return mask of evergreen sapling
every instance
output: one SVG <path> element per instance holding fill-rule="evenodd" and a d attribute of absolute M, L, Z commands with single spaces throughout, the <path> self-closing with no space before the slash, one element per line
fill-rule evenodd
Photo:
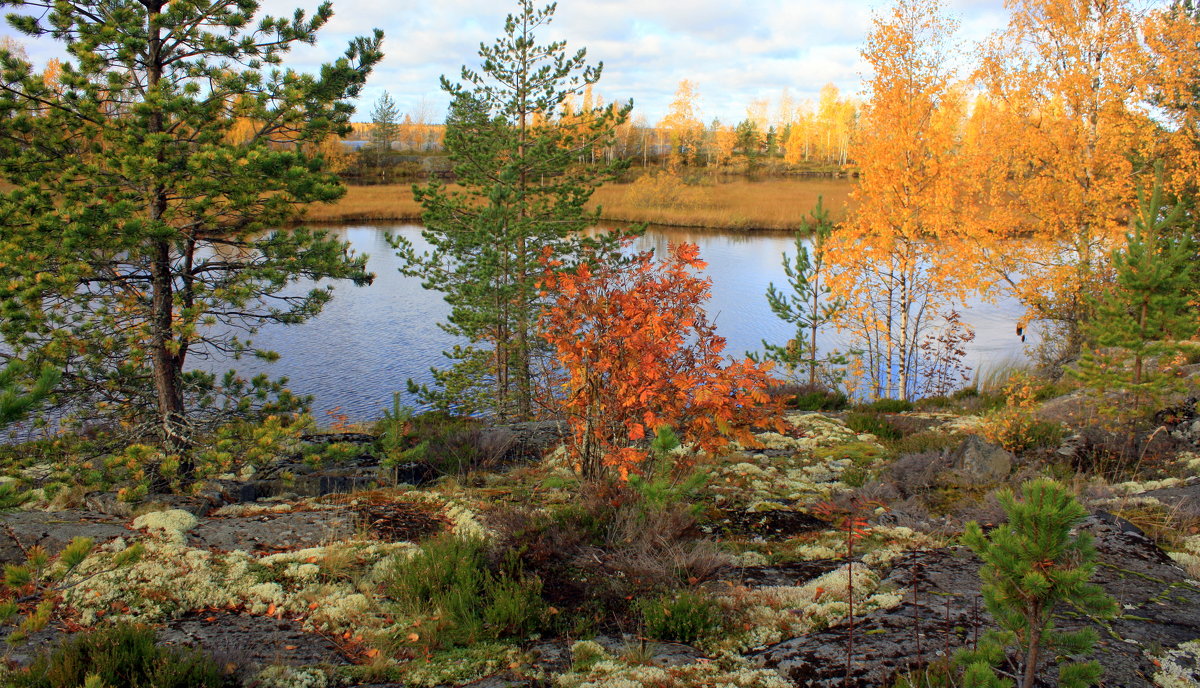
<path fill-rule="evenodd" d="M 981 568 L 982 592 L 987 610 L 1001 629 L 989 631 L 974 650 L 960 652 L 956 660 L 966 667 L 965 684 L 968 688 L 997 688 L 1014 685 L 1010 677 L 1015 677 L 1020 688 L 1033 688 L 1038 672 L 1047 659 L 1090 653 L 1098 637 L 1093 627 L 1070 631 L 1056 629 L 1054 613 L 1058 605 L 1069 605 L 1093 618 L 1108 619 L 1116 614 L 1116 603 L 1098 586 L 1088 582 L 1097 566 L 1096 551 L 1089 533 L 1070 534 L 1085 519 L 1087 512 L 1063 486 L 1049 479 L 1038 479 L 1023 484 L 1019 500 L 1011 490 L 1000 491 L 998 498 L 1007 516 L 1007 523 L 985 535 L 977 522 L 969 523 L 961 540 L 985 562 Z M 1076 662 L 1059 662 L 1059 685 L 1064 688 L 1084 688 L 1098 683 L 1101 669 L 1096 661 Z M 1006 650 L 1015 646 L 1014 671 L 998 670 L 1008 660 Z"/>

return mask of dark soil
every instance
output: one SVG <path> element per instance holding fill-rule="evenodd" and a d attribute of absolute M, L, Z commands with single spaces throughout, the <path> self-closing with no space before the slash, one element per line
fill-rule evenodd
<path fill-rule="evenodd" d="M 830 527 L 827 522 L 805 513 L 787 510 L 769 510 L 760 512 L 724 511 L 708 525 L 713 531 L 736 537 L 761 538 L 765 540 L 783 540 L 800 534 L 825 530 Z"/>
<path fill-rule="evenodd" d="M 416 542 L 444 531 L 450 525 L 447 519 L 439 514 L 434 514 L 431 506 L 404 502 L 372 504 L 356 507 L 355 512 L 374 538 L 387 542 Z"/>

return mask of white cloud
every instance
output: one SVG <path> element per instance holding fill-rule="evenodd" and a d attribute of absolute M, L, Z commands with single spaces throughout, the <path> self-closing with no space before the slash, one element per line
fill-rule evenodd
<path fill-rule="evenodd" d="M 750 101 L 766 97 L 775 102 L 785 87 L 796 101 L 815 98 L 823 84 L 832 82 L 845 93 L 857 93 L 864 65 L 857 51 L 870 29 L 872 8 L 887 8 L 884 0 L 849 0 L 819 3 L 794 0 L 561 0 L 553 23 L 538 34 L 542 40 L 566 39 L 571 50 L 586 46 L 590 63 L 603 61 L 606 67 L 598 90 L 609 99 L 634 99 L 636 110 L 653 123 L 662 117 L 680 79 L 697 82 L 704 119 L 741 120 Z M 385 30 L 385 58 L 375 71 L 359 102 L 359 118 L 364 120 L 373 102 L 387 89 L 403 111 L 412 111 L 424 103 L 439 120 L 448 102 L 438 85 L 439 75 L 457 80 L 462 65 L 477 66 L 479 43 L 490 43 L 502 33 L 505 15 L 516 10 L 516 0 L 334 0 L 335 16 L 322 31 L 317 45 L 296 47 L 287 64 L 309 71 L 340 55 L 353 35 L 367 35 L 375 26 Z M 1002 0 L 948 0 L 948 9 L 962 20 L 961 38 L 972 42 L 1006 21 Z M 297 6 L 312 12 L 317 0 L 264 0 L 262 11 L 288 17 Z M 60 53 L 56 46 L 25 40 L 32 58 L 42 61 Z"/>

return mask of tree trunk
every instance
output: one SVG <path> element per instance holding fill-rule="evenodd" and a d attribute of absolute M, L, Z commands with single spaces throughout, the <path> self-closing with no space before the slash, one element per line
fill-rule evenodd
<path fill-rule="evenodd" d="M 1022 679 L 1021 688 L 1034 688 L 1036 680 L 1036 674 L 1040 648 L 1040 629 L 1031 621 L 1029 640 L 1029 647 L 1026 654 L 1024 670 Z"/>
<path fill-rule="evenodd" d="M 151 352 L 160 438 L 165 452 L 178 456 L 180 480 L 186 485 L 193 479 L 194 461 L 191 455 L 192 443 L 187 429 L 181 382 L 183 354 L 181 342 L 175 341 L 173 329 L 174 319 L 174 289 L 171 259 L 171 245 L 169 240 L 159 239 L 152 244 L 151 267 Z M 162 40 L 154 24 L 164 2 L 143 0 L 151 27 L 146 56 L 147 66 L 147 92 L 155 90 L 163 75 Z M 147 189 L 147 215 L 151 223 L 161 222 L 167 210 L 166 191 L 160 186 L 154 185 Z M 165 131 L 162 111 L 151 113 L 147 131 L 152 135 Z M 165 480 L 159 471 L 152 470 L 152 488 L 160 491 L 166 488 Z M 162 149 L 157 152 L 157 162 L 165 162 Z"/>

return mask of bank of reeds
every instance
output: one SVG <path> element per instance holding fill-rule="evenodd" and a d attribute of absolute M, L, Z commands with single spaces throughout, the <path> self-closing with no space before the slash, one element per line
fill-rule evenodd
<path fill-rule="evenodd" d="M 346 195 L 337 202 L 330 204 L 313 204 L 308 207 L 306 215 L 306 222 L 323 223 L 340 223 L 386 221 L 417 221 L 421 215 L 421 207 L 413 197 L 411 184 L 389 184 L 387 185 L 349 186 Z"/>
<path fill-rule="evenodd" d="M 657 225 L 742 230 L 795 230 L 816 204 L 818 197 L 822 197 L 835 222 L 843 219 L 853 185 L 853 180 L 828 178 L 774 179 L 755 181 L 743 179 L 730 182 L 687 185 L 680 185 L 660 195 L 657 189 L 648 188 L 644 178 L 640 183 L 607 185 L 597 190 L 592 202 L 602 208 L 602 217 L 607 220 L 651 223 Z"/>
<path fill-rule="evenodd" d="M 668 198 L 655 200 L 654 194 L 640 193 L 634 184 L 610 184 L 598 189 L 592 200 L 593 207 L 601 206 L 603 220 L 626 222 L 645 222 L 658 225 L 751 231 L 756 230 L 795 230 L 821 195 L 836 221 L 842 220 L 853 184 L 849 179 L 813 178 L 793 179 L 743 180 L 708 184 L 684 185 Z M 308 209 L 307 222 L 320 223 L 391 221 L 417 221 L 420 217 L 420 206 L 415 202 L 410 184 L 351 186 L 345 197 L 335 203 L 314 205 Z"/>

